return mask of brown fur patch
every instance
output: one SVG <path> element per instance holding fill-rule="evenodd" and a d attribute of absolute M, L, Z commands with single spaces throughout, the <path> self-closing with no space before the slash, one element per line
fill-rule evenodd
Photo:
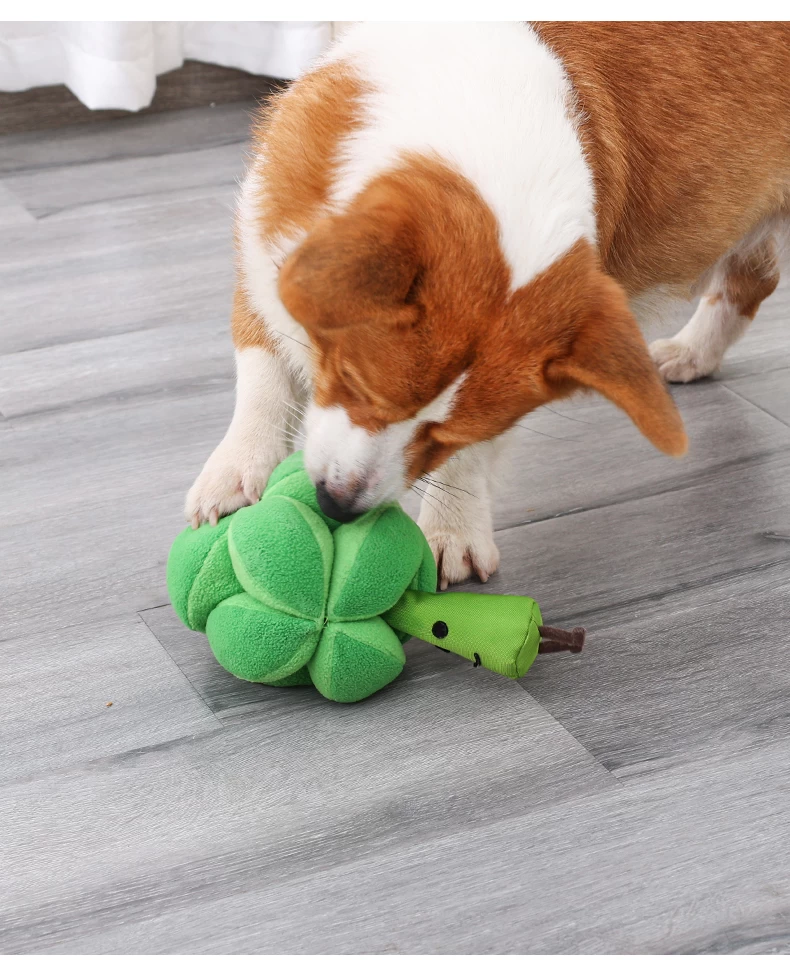
<path fill-rule="evenodd" d="M 259 347 L 267 349 L 272 353 L 276 352 L 277 346 L 274 339 L 267 329 L 265 324 L 257 313 L 250 307 L 248 297 L 241 281 L 238 281 L 234 292 L 231 316 L 231 332 L 234 344 L 237 350 L 253 347 Z"/>
<path fill-rule="evenodd" d="M 640 430 L 660 449 L 677 457 L 686 451 L 687 443 L 682 421 L 668 392 L 652 364 L 643 337 L 628 308 L 625 294 L 615 281 L 602 272 L 596 251 L 588 242 L 581 241 L 532 282 L 516 291 L 508 301 L 504 314 L 485 329 L 450 418 L 442 424 L 423 426 L 413 446 L 411 471 L 417 476 L 442 464 L 456 449 L 500 434 L 533 409 L 584 388 L 597 390 L 626 411 Z"/>
<path fill-rule="evenodd" d="M 263 238 L 273 238 L 281 234 L 290 235 L 308 228 L 326 203 L 334 180 L 341 142 L 362 120 L 365 85 L 349 65 L 337 61 L 305 75 L 263 109 L 253 129 L 253 146 L 256 168 L 265 172 L 259 197 L 260 229 Z"/>
<path fill-rule="evenodd" d="M 509 272 L 499 248 L 497 221 L 471 184 L 437 160 L 412 155 L 401 167 L 376 178 L 351 204 L 346 212 L 323 220 L 284 265 L 280 275 L 280 295 L 288 311 L 306 327 L 319 352 L 315 393 L 318 404 L 340 403 L 354 422 L 373 430 L 414 415 L 469 365 L 483 331 L 503 314 L 509 286 Z"/>
<path fill-rule="evenodd" d="M 745 254 L 735 253 L 726 259 L 724 266 L 725 278 L 721 296 L 737 308 L 740 315 L 753 319 L 762 301 L 772 294 L 779 282 L 779 275 L 775 241 L 768 239 Z M 712 301 L 710 295 L 706 294 L 708 301 Z"/>
<path fill-rule="evenodd" d="M 659 284 L 688 287 L 764 218 L 790 204 L 790 23 L 563 22 L 534 24 L 541 38 L 561 59 L 577 93 L 582 137 L 595 180 L 600 253 L 605 268 L 632 296 Z"/>

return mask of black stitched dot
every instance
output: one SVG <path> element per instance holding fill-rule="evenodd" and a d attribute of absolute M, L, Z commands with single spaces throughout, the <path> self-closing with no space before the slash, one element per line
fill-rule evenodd
<path fill-rule="evenodd" d="M 474 666 L 475 668 L 480 666 L 481 662 L 479 654 L 475 652 L 474 655 Z"/>
<path fill-rule="evenodd" d="M 432 627 L 432 634 L 435 638 L 442 639 L 446 637 L 450 632 L 446 623 L 442 621 L 436 621 Z"/>

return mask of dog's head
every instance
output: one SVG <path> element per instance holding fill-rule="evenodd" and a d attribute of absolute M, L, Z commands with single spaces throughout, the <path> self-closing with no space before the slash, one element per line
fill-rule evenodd
<path fill-rule="evenodd" d="M 500 245 L 497 220 L 471 185 L 439 164 L 416 160 L 377 179 L 342 213 L 321 219 L 280 269 L 279 292 L 286 309 L 304 326 L 315 349 L 315 390 L 306 421 L 306 465 L 328 504 L 350 515 L 397 497 L 418 478 L 442 464 L 458 449 L 496 437 L 533 409 L 581 388 L 597 390 L 626 411 L 641 432 L 659 449 L 674 456 L 685 452 L 686 439 L 678 412 L 656 372 L 621 287 L 601 269 L 594 246 L 582 238 L 529 283 L 514 290 Z"/>

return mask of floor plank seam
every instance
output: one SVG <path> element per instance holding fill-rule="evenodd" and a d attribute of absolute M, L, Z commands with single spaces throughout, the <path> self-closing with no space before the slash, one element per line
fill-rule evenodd
<path fill-rule="evenodd" d="M 20 349 L 6 352 L 0 351 L 0 364 L 5 360 L 10 360 L 23 354 L 38 352 L 50 349 L 66 347 L 103 340 L 139 334 L 154 334 L 183 326 L 183 322 L 173 323 L 168 321 L 163 323 L 148 325 L 142 325 L 126 329 L 115 330 L 109 334 L 98 334 L 93 331 L 90 335 L 76 336 L 71 335 L 62 339 L 55 339 L 48 342 L 24 347 Z M 230 347 L 230 333 L 225 324 L 220 322 L 218 331 L 222 330 L 226 335 Z M 233 366 L 232 350 L 229 350 L 227 362 L 229 366 Z"/>
<path fill-rule="evenodd" d="M 217 723 L 224 728 L 224 724 L 218 717 L 207 701 L 187 674 L 178 664 L 169 651 L 159 639 L 145 620 L 142 612 L 137 612 L 137 616 L 139 620 L 146 628 L 156 643 L 179 674 L 183 677 L 200 701 L 205 707 Z"/>
<path fill-rule="evenodd" d="M 76 170 L 88 166 L 115 162 L 134 161 L 150 159 L 162 159 L 174 157 L 181 157 L 219 148 L 249 144 L 249 138 L 245 130 L 243 137 L 235 138 L 220 139 L 205 145 L 185 148 L 181 151 L 177 147 L 151 152 L 140 153 L 114 154 L 108 155 L 98 158 L 87 158 L 83 160 L 36 164 L 4 168 L 3 173 L 3 182 L 9 177 L 16 177 L 35 173 Z M 254 112 L 253 106 L 250 115 L 250 121 Z"/>
<path fill-rule="evenodd" d="M 560 720 L 556 718 L 530 690 L 528 680 L 520 679 L 515 684 L 526 693 L 532 700 L 569 738 L 586 756 L 590 760 L 612 780 L 617 787 L 625 790 L 626 782 L 608 767 Z"/>
<path fill-rule="evenodd" d="M 70 213 L 77 213 L 84 209 L 88 209 L 97 204 L 95 200 L 88 202 L 83 202 L 73 205 L 43 209 L 38 212 L 30 210 L 38 223 L 43 222 L 55 216 Z M 178 197 L 170 187 L 159 191 L 148 191 L 141 193 L 134 193 L 119 195 L 114 197 L 110 200 L 115 203 L 132 201 L 143 198 L 160 199 L 160 198 L 173 199 Z M 235 176 L 231 179 L 212 182 L 210 187 L 206 188 L 207 193 L 212 194 L 219 188 L 238 187 L 240 176 Z M 200 196 L 200 188 L 188 190 Z M 227 208 L 230 213 L 233 209 L 232 205 Z"/>
<path fill-rule="evenodd" d="M 49 634 L 61 633 L 81 628 L 88 629 L 98 626 L 103 626 L 114 624 L 140 616 L 140 611 L 130 607 L 126 612 L 120 610 L 116 613 L 86 621 L 68 622 L 62 625 L 51 626 L 47 624 L 42 626 L 30 625 L 23 625 L 19 631 L 15 630 L 13 634 L 5 637 L 0 637 L 0 645 L 31 635 L 44 633 Z"/>
<path fill-rule="evenodd" d="M 727 383 L 722 382 L 721 385 L 729 392 L 737 397 L 741 400 L 785 427 L 790 427 L 790 425 L 780 417 L 772 413 L 753 401 L 743 395 Z M 780 369 L 786 369 L 786 367 L 781 367 Z M 780 372 L 778 370 L 773 372 Z"/>
<path fill-rule="evenodd" d="M 774 366 L 767 364 L 751 370 L 747 368 L 745 363 L 733 363 L 734 367 L 740 366 L 744 366 L 744 370 L 735 372 L 730 375 L 723 374 L 713 378 L 707 379 L 703 378 L 699 383 L 709 383 L 713 385 L 720 385 L 729 388 L 729 381 L 769 375 L 783 371 L 788 369 L 789 365 L 787 361 Z"/>
<path fill-rule="evenodd" d="M 162 609 L 171 607 L 170 601 L 166 601 L 161 604 L 147 607 L 143 609 L 139 609 L 136 614 L 142 618 L 146 625 L 148 625 L 144 617 L 147 613 L 161 610 Z"/>
<path fill-rule="evenodd" d="M 790 450 L 790 446 L 781 446 L 707 467 L 678 480 L 667 486 L 657 486 L 625 492 L 615 499 L 572 508 L 541 517 L 534 517 L 520 522 L 495 529 L 495 533 L 499 534 L 525 527 L 598 510 L 624 505 L 667 494 L 682 492 L 709 481 L 711 474 L 759 463 Z"/>
<path fill-rule="evenodd" d="M 110 403 L 128 403 L 137 401 L 166 400 L 176 397 L 183 397 L 185 390 L 189 396 L 196 392 L 203 393 L 207 391 L 226 391 L 234 387 L 234 377 L 232 373 L 228 375 L 209 377 L 203 382 L 182 381 L 169 383 L 165 386 L 154 384 L 138 388 L 107 393 L 61 405 L 21 411 L 13 414 L 13 420 L 20 421 L 44 417 L 55 414 L 73 414 L 83 412 Z"/>
<path fill-rule="evenodd" d="M 153 386 L 145 387 L 138 391 L 122 391 L 118 393 L 107 393 L 55 407 L 43 407 L 37 410 L 25 410 L 6 417 L 9 425 L 25 426 L 28 421 L 33 422 L 62 414 L 73 415 L 83 413 L 99 412 L 114 404 L 145 404 L 155 400 L 178 400 L 214 397 L 233 389 L 234 381 L 232 377 L 211 378 L 207 383 L 195 383 L 169 384 L 166 388 Z"/>

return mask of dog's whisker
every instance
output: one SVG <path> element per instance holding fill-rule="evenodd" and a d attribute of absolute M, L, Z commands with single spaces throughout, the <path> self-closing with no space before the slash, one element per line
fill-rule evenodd
<path fill-rule="evenodd" d="M 425 492 L 412 485 L 411 489 L 423 499 L 433 506 L 438 507 L 434 502 L 432 497 Z"/>
<path fill-rule="evenodd" d="M 291 428 L 286 424 L 280 424 L 273 421 L 263 421 L 269 426 L 273 428 L 278 431 L 286 432 L 289 431 L 293 432 Z"/>
<path fill-rule="evenodd" d="M 303 417 L 307 409 L 295 402 L 287 401 L 283 400 L 283 404 L 295 413 Z"/>
<path fill-rule="evenodd" d="M 411 488 L 417 493 L 421 495 L 424 499 L 429 500 L 429 503 L 437 503 L 446 509 L 450 511 L 449 505 L 446 504 L 434 494 L 428 494 L 427 490 L 420 490 L 412 483 Z"/>
<path fill-rule="evenodd" d="M 543 407 L 556 415 L 572 421 L 590 426 L 592 425 L 590 422 L 581 420 L 581 419 L 573 417 L 567 414 L 557 411 L 550 407 L 546 404 L 542 404 Z"/>
<path fill-rule="evenodd" d="M 298 428 L 293 427 L 286 419 L 282 425 L 271 424 L 284 432 L 288 432 L 296 436 L 299 432 Z"/>
<path fill-rule="evenodd" d="M 438 481 L 428 475 L 424 475 L 421 479 L 429 483 L 447 488 L 451 488 L 455 490 L 461 491 L 477 499 L 479 499 L 477 495 L 456 485 L 453 485 L 443 481 Z"/>
<path fill-rule="evenodd" d="M 270 422 L 270 424 L 275 430 L 293 443 L 301 443 L 301 436 L 287 426 L 279 426 Z"/>
<path fill-rule="evenodd" d="M 293 432 L 299 432 L 300 428 L 301 420 L 296 414 L 286 410 L 282 415 L 283 417 L 283 426 L 284 428 Z M 291 422 L 295 417 L 297 421 L 297 426 L 293 426 Z M 280 426 L 275 424 L 270 421 L 270 426 Z"/>
<path fill-rule="evenodd" d="M 569 441 L 578 440 L 578 438 L 570 438 L 560 437 L 543 432 L 519 423 L 516 423 L 514 426 L 545 437 L 561 441 Z"/>
<path fill-rule="evenodd" d="M 291 421 L 295 421 L 297 426 L 301 426 L 304 421 L 304 415 L 295 413 L 294 411 L 287 411 L 286 417 Z"/>
<path fill-rule="evenodd" d="M 451 500 L 457 503 L 460 497 L 456 494 L 453 494 L 452 491 L 444 491 L 440 489 L 442 488 L 437 488 L 440 494 L 443 494 Z M 436 496 L 435 494 L 431 496 Z"/>
<path fill-rule="evenodd" d="M 425 485 L 429 485 L 429 491 L 431 486 L 439 489 L 442 494 L 447 496 L 448 500 L 449 499 L 455 500 L 457 503 L 460 499 L 460 496 L 444 489 L 437 483 L 428 481 L 423 477 L 419 479 L 427 484 Z"/>
<path fill-rule="evenodd" d="M 311 351 L 312 351 L 312 347 L 310 345 L 303 342 L 290 335 L 278 330 L 273 331 L 283 337 L 291 340 Z"/>

